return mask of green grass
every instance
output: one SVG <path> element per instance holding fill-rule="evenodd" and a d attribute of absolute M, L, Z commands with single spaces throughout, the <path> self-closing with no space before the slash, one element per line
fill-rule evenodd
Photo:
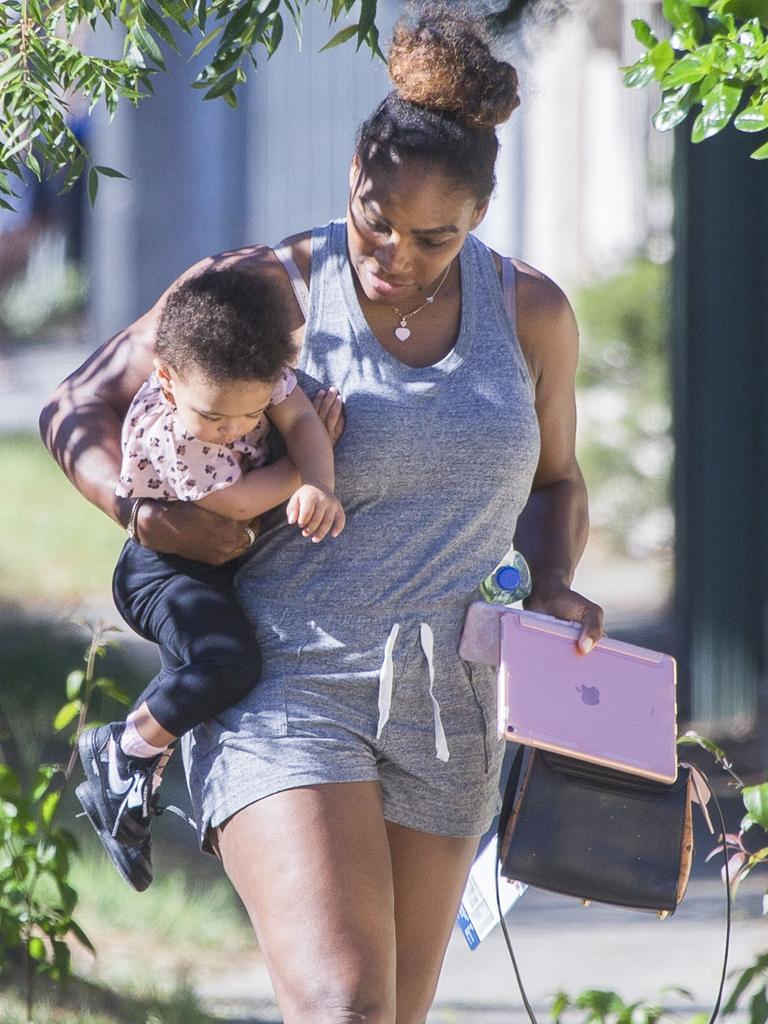
<path fill-rule="evenodd" d="M 67 481 L 36 435 L 30 434 L 0 435 L 0 592 L 6 600 L 21 604 L 40 603 L 58 606 L 75 606 L 84 600 L 108 601 L 113 567 L 124 540 L 124 535 L 106 516 L 84 500 Z"/>
<path fill-rule="evenodd" d="M 191 949 L 217 951 L 255 947 L 255 939 L 246 915 L 232 887 L 214 863 L 207 873 L 215 877 L 201 879 L 190 871 L 165 868 L 169 856 L 155 856 L 155 878 L 149 889 L 141 894 L 132 891 L 120 877 L 100 847 L 89 843 L 73 866 L 69 879 L 79 895 L 76 918 L 98 947 L 97 930 L 108 923 L 112 930 L 139 937 L 146 942 L 146 948 L 171 947 L 181 952 Z"/>
<path fill-rule="evenodd" d="M 64 986 L 58 986 L 44 978 L 36 978 L 31 1024 L 227 1024 L 219 1017 L 213 1017 L 202 1009 L 192 989 L 182 980 L 172 992 L 163 995 L 147 994 L 143 996 L 125 992 L 120 992 L 74 977 Z M 5 970 L 0 982 L 0 1024 L 28 1024 L 23 973 L 20 969 Z"/>

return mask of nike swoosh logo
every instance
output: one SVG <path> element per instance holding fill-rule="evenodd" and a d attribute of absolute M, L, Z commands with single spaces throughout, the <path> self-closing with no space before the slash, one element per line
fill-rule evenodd
<path fill-rule="evenodd" d="M 110 789 L 114 792 L 120 794 L 125 793 L 130 787 L 132 782 L 132 778 L 124 779 L 119 775 L 116 762 L 115 743 L 114 739 L 110 738 L 109 742 L 108 759 L 108 778 Z"/>

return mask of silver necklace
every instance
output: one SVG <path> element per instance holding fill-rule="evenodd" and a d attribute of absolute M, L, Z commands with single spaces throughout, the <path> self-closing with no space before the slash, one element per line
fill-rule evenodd
<path fill-rule="evenodd" d="M 407 341 L 411 336 L 411 331 L 407 325 L 407 321 L 418 313 L 428 305 L 433 303 L 435 297 L 444 283 L 452 266 L 452 261 L 451 261 L 442 276 L 437 286 L 432 294 L 426 297 L 425 301 L 415 309 L 409 312 L 404 314 L 395 306 L 391 307 L 399 318 L 399 324 L 394 330 L 394 334 L 397 340 L 403 342 Z"/>

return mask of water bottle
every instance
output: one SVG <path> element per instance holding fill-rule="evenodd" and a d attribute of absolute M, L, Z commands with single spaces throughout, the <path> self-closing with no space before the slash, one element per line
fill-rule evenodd
<path fill-rule="evenodd" d="M 531 591 L 531 577 L 529 568 L 524 557 L 520 553 L 511 549 L 496 567 L 480 584 L 480 591 L 482 596 L 487 602 L 496 604 L 509 605 L 528 596 Z"/>

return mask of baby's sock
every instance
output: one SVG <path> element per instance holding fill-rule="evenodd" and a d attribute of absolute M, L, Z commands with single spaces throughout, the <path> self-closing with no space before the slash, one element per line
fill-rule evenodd
<path fill-rule="evenodd" d="M 157 747 L 147 742 L 141 735 L 136 727 L 133 712 L 127 717 L 125 728 L 120 738 L 120 747 L 123 753 L 129 757 L 141 758 L 145 759 L 154 758 L 163 753 L 168 747 Z"/>

